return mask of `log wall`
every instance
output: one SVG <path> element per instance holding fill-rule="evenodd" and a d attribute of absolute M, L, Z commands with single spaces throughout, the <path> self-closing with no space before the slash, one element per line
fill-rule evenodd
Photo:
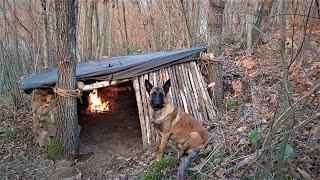
<path fill-rule="evenodd" d="M 171 87 L 168 95 L 172 103 L 174 104 L 195 117 L 199 122 L 204 123 L 211 122 L 215 118 L 215 114 L 213 108 L 204 80 L 197 65 L 193 60 L 191 62 L 170 66 L 169 67 L 134 78 L 133 82 L 133 86 L 135 90 L 138 109 L 141 128 L 142 135 L 142 139 L 144 148 L 147 148 L 149 144 L 155 140 L 155 136 L 154 129 L 150 121 L 152 118 L 152 110 L 149 103 L 149 95 L 146 91 L 144 83 L 145 79 L 148 79 L 155 86 L 162 86 L 167 79 L 171 78 Z"/>

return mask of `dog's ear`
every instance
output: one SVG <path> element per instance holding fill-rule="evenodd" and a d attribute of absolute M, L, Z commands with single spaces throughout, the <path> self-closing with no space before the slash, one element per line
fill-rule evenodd
<path fill-rule="evenodd" d="M 171 82 L 169 78 L 165 83 L 164 82 L 163 88 L 165 92 L 166 95 L 169 91 L 170 85 L 171 87 Z"/>
<path fill-rule="evenodd" d="M 145 80 L 145 86 L 148 93 L 150 93 L 150 92 L 153 87 L 153 86 L 146 78 Z"/>

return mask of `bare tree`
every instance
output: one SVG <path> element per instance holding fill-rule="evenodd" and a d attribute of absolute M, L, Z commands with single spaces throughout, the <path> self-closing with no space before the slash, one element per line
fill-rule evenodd
<path fill-rule="evenodd" d="M 83 37 L 84 39 L 83 44 L 85 48 L 83 48 L 83 54 L 84 52 L 83 58 L 86 60 L 91 59 L 93 56 L 93 14 L 95 6 L 95 4 L 94 0 L 87 0 L 89 1 L 85 2 L 85 9 L 86 7 L 85 14 L 85 21 L 83 29 L 84 37 Z"/>
<path fill-rule="evenodd" d="M 222 31 L 223 14 L 224 10 L 225 2 L 222 0 L 210 0 L 209 3 L 208 25 L 208 51 L 209 53 L 213 53 L 216 57 L 220 56 L 222 53 L 221 47 Z M 215 63 L 213 64 L 211 63 L 208 68 L 209 74 L 209 80 L 215 82 L 214 94 L 216 105 L 219 110 L 223 110 L 223 99 L 224 99 L 222 79 L 222 64 L 220 63 Z"/>
<path fill-rule="evenodd" d="M 108 55 L 110 58 L 111 54 L 111 50 L 112 36 L 113 27 L 114 11 L 115 4 L 114 0 L 113 0 L 111 4 L 110 2 L 109 9 L 109 21 L 108 36 Z"/>
<path fill-rule="evenodd" d="M 96 58 L 94 59 L 97 59 L 99 55 L 99 48 L 100 44 L 99 42 L 101 41 L 100 36 L 100 26 L 99 19 L 98 4 L 99 3 L 95 2 L 94 11 L 95 33 L 95 54 L 92 56 Z"/>
<path fill-rule="evenodd" d="M 0 8 L 2 12 L 4 20 L 4 33 L 5 31 L 4 37 L 0 39 L 0 58 L 2 59 L 2 63 L 4 72 L 3 72 L 5 84 L 9 91 L 9 96 L 10 94 L 12 104 L 14 105 L 15 109 L 18 109 L 18 107 L 22 101 L 23 97 L 17 81 L 20 77 L 21 73 L 21 68 L 20 53 L 18 45 L 18 39 L 17 32 L 10 23 L 9 16 L 7 13 L 7 5 L 10 9 L 10 4 L 4 0 L 4 4 L 0 4 Z M 10 46 L 11 41 L 10 40 L 10 33 L 9 29 L 14 29 L 13 33 L 15 53 L 12 53 Z"/>
<path fill-rule="evenodd" d="M 109 13 L 109 4 L 112 3 L 108 1 L 104 1 L 103 4 L 102 20 L 102 24 L 101 39 L 99 41 L 99 48 L 96 49 L 99 49 L 99 53 L 95 56 L 101 56 L 106 55 L 108 36 L 107 37 L 108 31 L 108 27 L 110 19 L 108 15 Z"/>
<path fill-rule="evenodd" d="M 280 0 L 280 34 L 281 38 L 280 47 L 281 62 L 283 73 L 283 85 L 282 83 L 283 90 L 281 94 L 281 99 L 278 100 L 281 107 L 284 107 L 283 109 L 281 108 L 280 109 L 276 115 L 278 115 L 280 111 L 282 114 L 285 108 L 286 109 L 290 107 L 292 108 L 292 113 L 288 113 L 285 117 L 286 120 L 284 124 L 286 132 L 290 131 L 293 127 L 294 119 L 293 121 L 294 115 L 294 109 L 291 102 L 291 92 L 290 87 L 291 85 L 289 79 L 288 66 L 289 68 L 288 63 L 286 57 L 285 45 L 286 37 L 286 26 L 287 20 L 286 16 L 287 4 L 285 0 Z M 284 179 L 285 177 L 284 173 L 285 159 L 285 150 L 288 142 L 289 134 L 289 133 L 283 136 L 279 150 L 279 158 L 277 163 L 276 176 L 277 179 Z"/>
<path fill-rule="evenodd" d="M 44 58 L 43 59 L 44 69 L 51 67 L 50 58 L 50 52 L 49 54 L 50 46 L 49 40 L 50 34 L 48 23 L 48 15 L 47 4 L 46 0 L 41 0 L 42 9 L 43 21 L 43 54 Z"/>
<path fill-rule="evenodd" d="M 125 47 L 127 54 L 131 53 L 129 51 L 129 46 L 128 33 L 127 26 L 126 15 L 125 4 L 124 0 L 122 0 L 122 4 L 123 16 L 124 25 L 125 35 Z"/>
<path fill-rule="evenodd" d="M 254 24 L 255 28 L 253 28 L 252 40 L 252 44 L 253 46 L 257 46 L 260 45 L 262 36 L 261 35 L 257 29 L 262 29 L 263 27 L 266 23 L 267 18 L 270 14 L 271 10 L 274 0 L 263 0 L 262 4 L 258 13 L 258 17 Z"/>
<path fill-rule="evenodd" d="M 192 32 L 193 32 L 192 23 L 192 15 L 191 6 L 191 2 L 189 1 L 180 0 L 180 1 L 182 8 L 184 25 L 186 29 L 187 37 L 188 37 L 187 40 L 188 47 L 190 47 L 194 46 L 195 42 L 195 38 Z"/>
<path fill-rule="evenodd" d="M 71 0 L 67 1 L 55 0 L 56 12 L 56 21 L 57 46 L 58 44 L 57 54 L 59 61 L 57 74 L 58 78 L 57 83 L 57 92 L 62 91 L 70 92 L 75 90 L 77 85 L 76 84 L 76 23 L 75 4 L 75 0 Z M 73 156 L 77 155 L 79 139 L 80 127 L 78 123 L 77 112 L 77 100 L 73 97 L 66 97 L 58 96 L 57 101 L 57 109 L 58 113 L 57 124 L 57 136 L 61 141 L 63 145 L 65 152 L 69 155 Z"/>
<path fill-rule="evenodd" d="M 246 25 L 247 31 L 246 48 L 249 49 L 253 48 L 252 47 L 252 38 L 253 24 L 254 18 L 253 13 L 254 11 L 253 0 L 248 0 L 247 3 L 247 13 L 248 11 L 247 18 L 247 27 Z"/>

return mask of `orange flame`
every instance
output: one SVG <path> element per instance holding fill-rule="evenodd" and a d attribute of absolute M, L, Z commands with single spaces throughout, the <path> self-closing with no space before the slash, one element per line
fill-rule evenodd
<path fill-rule="evenodd" d="M 90 91 L 89 98 L 89 112 L 102 112 L 111 110 L 109 108 L 109 101 L 103 102 L 102 101 L 100 97 L 98 97 L 98 94 L 97 89 L 94 89 L 91 93 Z"/>

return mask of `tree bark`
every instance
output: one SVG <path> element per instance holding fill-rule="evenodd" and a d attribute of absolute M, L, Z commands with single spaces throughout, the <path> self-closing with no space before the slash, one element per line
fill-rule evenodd
<path fill-rule="evenodd" d="M 254 18 L 253 13 L 254 11 L 253 0 L 248 0 L 247 3 L 247 13 L 248 11 L 247 20 L 247 27 L 246 25 L 247 33 L 247 37 L 246 42 L 247 40 L 246 49 L 248 49 L 248 50 L 252 48 L 252 40 L 253 24 L 253 20 Z"/>
<path fill-rule="evenodd" d="M 86 42 L 86 48 L 85 52 L 86 52 L 84 56 L 86 61 L 92 58 L 93 56 L 93 38 L 92 34 L 93 30 L 93 20 L 94 4 L 94 0 L 89 0 L 87 6 L 87 10 L 85 22 L 85 27 L 83 28 L 87 29 Z M 85 30 L 84 32 L 86 32 Z"/>
<path fill-rule="evenodd" d="M 270 14 L 271 10 L 274 0 L 263 0 L 261 7 L 258 14 L 258 17 L 254 25 L 256 28 L 261 29 L 265 23 L 268 18 L 267 18 Z M 252 37 L 253 37 L 252 41 L 252 45 L 255 47 L 259 45 L 260 45 L 262 36 L 261 35 L 254 27 Z"/>
<path fill-rule="evenodd" d="M 220 56 L 222 53 L 221 49 L 222 29 L 223 15 L 225 3 L 223 0 L 210 0 L 209 5 L 208 26 L 208 51 L 209 53 L 213 53 L 215 57 Z M 222 75 L 222 64 L 220 63 L 213 63 L 215 64 L 210 64 L 208 68 L 209 79 L 212 83 L 212 81 L 216 83 L 214 90 L 214 96 L 215 104 L 218 110 L 222 110 L 223 108 L 223 102 L 224 96 L 223 92 Z"/>
<path fill-rule="evenodd" d="M 95 2 L 94 8 L 94 12 L 95 28 L 95 34 L 96 32 L 95 37 L 95 53 L 94 55 L 95 59 L 98 59 L 99 54 L 100 42 L 101 42 L 100 35 L 100 30 L 99 17 L 98 6 L 98 2 Z"/>
<path fill-rule="evenodd" d="M 100 57 L 106 55 L 106 46 L 108 39 L 108 35 L 107 37 L 108 31 L 108 25 L 110 20 L 108 15 L 109 13 L 109 3 L 112 3 L 108 1 L 104 1 L 103 4 L 102 22 L 101 39 L 99 43 L 99 52 L 98 56 Z"/>
<path fill-rule="evenodd" d="M 112 37 L 113 27 L 114 11 L 115 4 L 114 0 L 113 0 L 111 4 L 110 2 L 109 9 L 109 21 L 108 36 L 108 56 L 111 57 L 111 51 Z"/>
<path fill-rule="evenodd" d="M 159 40 L 158 35 L 156 24 L 155 25 L 154 19 L 151 14 L 152 14 L 152 10 L 151 12 L 152 6 L 152 1 L 150 0 L 145 1 L 147 2 L 146 4 L 147 8 L 146 13 L 148 24 L 149 26 L 149 23 L 152 29 L 152 40 L 150 41 L 155 42 L 155 47 L 150 48 L 152 49 L 157 49 L 155 50 L 160 51 L 161 49 L 161 45 Z"/>
<path fill-rule="evenodd" d="M 283 100 L 281 103 L 281 107 L 285 107 L 283 108 L 286 109 L 290 107 L 292 112 L 286 115 L 288 117 L 285 117 L 286 121 L 283 122 L 285 127 L 284 126 L 285 132 L 289 132 L 293 127 L 294 119 L 294 109 L 291 102 L 291 91 L 290 89 L 291 85 L 289 79 L 288 67 L 288 63 L 286 57 L 285 45 L 286 37 L 286 24 L 287 20 L 285 15 L 287 11 L 287 1 L 283 0 L 280 0 L 280 37 L 281 35 L 280 48 L 281 62 L 283 74 L 282 81 L 282 85 L 283 89 L 280 96 L 283 96 Z M 284 169 L 285 165 L 285 151 L 286 147 L 288 144 L 289 133 L 284 135 L 281 141 L 279 151 L 279 156 L 276 168 L 276 173 L 275 178 L 278 179 L 285 179 Z"/>
<path fill-rule="evenodd" d="M 46 0 L 41 0 L 42 9 L 43 19 L 43 45 L 44 57 L 43 59 L 44 69 L 49 69 L 47 68 L 51 67 L 50 58 L 49 49 L 50 51 L 49 45 L 50 47 L 49 40 L 50 34 L 48 24 L 48 19 L 47 4 Z"/>
<path fill-rule="evenodd" d="M 127 54 L 130 54 L 129 45 L 128 35 L 127 26 L 126 16 L 125 9 L 125 4 L 124 0 L 122 0 L 122 4 L 123 16 L 124 25 L 125 33 L 125 47 Z"/>
<path fill-rule="evenodd" d="M 187 37 L 188 39 L 187 41 L 188 47 L 191 47 L 195 45 L 195 41 L 193 35 L 193 30 L 192 23 L 191 6 L 189 1 L 180 0 L 181 5 L 182 7 L 183 19 L 187 33 Z"/>
<path fill-rule="evenodd" d="M 4 72 L 3 71 L 4 77 L 4 81 L 5 85 L 9 92 L 10 98 L 11 96 L 11 101 L 16 110 L 18 110 L 19 106 L 22 102 L 23 98 L 20 88 L 17 82 L 17 78 L 16 76 L 17 74 L 15 69 L 14 66 L 15 63 L 12 62 L 12 56 L 7 52 L 3 46 L 3 43 L 0 39 L 0 56 L 3 62 L 3 66 Z"/>
<path fill-rule="evenodd" d="M 56 10 L 56 18 L 57 22 L 56 26 L 57 44 L 58 47 L 57 52 L 57 56 L 59 60 L 57 76 L 58 76 L 57 87 L 61 89 L 68 90 L 72 90 L 76 89 L 76 23 L 75 4 L 75 0 L 71 0 L 67 1 L 55 0 Z M 57 121 L 57 136 L 61 141 L 63 145 L 65 153 L 69 156 L 74 157 L 78 152 L 78 148 L 80 128 L 77 117 L 77 102 L 75 98 L 69 98 L 58 96 L 57 101 L 57 110 L 58 114 Z"/>
<path fill-rule="evenodd" d="M 11 27 L 10 26 L 9 15 L 8 17 L 6 7 L 8 5 L 10 9 L 10 4 L 6 5 L 6 1 L 4 1 L 4 3 L 0 5 L 0 8 L 3 14 L 4 24 L 3 23 L 4 31 L 4 35 L 3 41 L 1 38 L 0 41 L 0 56 L 3 62 L 0 64 L 3 64 L 4 74 L 4 82 L 8 90 L 11 97 L 11 101 L 15 108 L 17 110 L 23 99 L 22 93 L 20 88 L 17 82 L 21 74 L 21 70 L 20 65 L 21 67 L 20 58 L 20 53 L 18 45 L 18 39 L 17 32 L 15 29 L 13 30 L 14 38 L 14 44 L 16 51 L 16 57 L 11 53 L 10 46 L 8 48 L 8 49 L 3 46 L 7 45 L 10 45 L 10 34 L 9 32 Z"/>

